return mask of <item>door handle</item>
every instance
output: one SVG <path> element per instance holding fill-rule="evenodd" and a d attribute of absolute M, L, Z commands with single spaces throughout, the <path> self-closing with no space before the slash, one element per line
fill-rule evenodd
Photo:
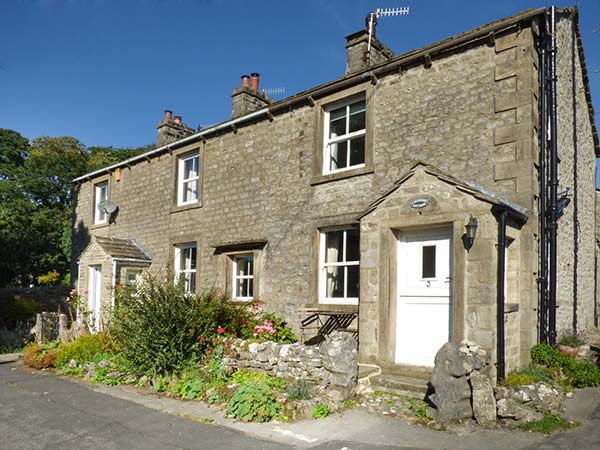
<path fill-rule="evenodd" d="M 445 283 L 449 283 L 451 279 L 452 281 L 453 279 L 454 278 L 449 276 L 447 277 L 446 278 Z"/>

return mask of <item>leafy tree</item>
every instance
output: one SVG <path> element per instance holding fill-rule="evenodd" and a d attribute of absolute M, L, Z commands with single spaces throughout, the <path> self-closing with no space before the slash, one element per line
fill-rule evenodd
<path fill-rule="evenodd" d="M 29 141 L 14 130 L 0 129 L 0 286 L 9 284 L 16 278 L 17 274 L 24 271 L 22 253 L 28 250 L 27 232 L 28 218 L 31 213 L 32 208 L 16 181 L 19 170 L 23 165 L 28 155 L 29 149 Z"/>
<path fill-rule="evenodd" d="M 148 146 L 135 149 L 125 149 L 109 147 L 86 147 L 74 137 L 39 137 L 30 142 L 16 131 L 0 128 L 0 286 L 13 285 L 26 285 L 53 271 L 58 272 L 62 277 L 68 273 L 71 252 L 72 180 L 86 173 L 111 165 L 152 148 Z"/>
<path fill-rule="evenodd" d="M 22 166 L 28 155 L 29 145 L 28 139 L 22 136 L 17 132 L 12 130 L 0 128 L 0 181 L 11 177 L 16 169 Z"/>

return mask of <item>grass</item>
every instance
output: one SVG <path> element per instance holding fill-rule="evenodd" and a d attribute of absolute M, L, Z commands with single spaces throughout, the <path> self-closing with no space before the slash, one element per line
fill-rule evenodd
<path fill-rule="evenodd" d="M 556 431 L 573 428 L 579 425 L 577 422 L 568 422 L 560 416 L 556 414 L 547 414 L 539 421 L 528 422 L 520 425 L 519 428 L 525 431 L 542 433 L 546 434 L 550 434 Z"/>

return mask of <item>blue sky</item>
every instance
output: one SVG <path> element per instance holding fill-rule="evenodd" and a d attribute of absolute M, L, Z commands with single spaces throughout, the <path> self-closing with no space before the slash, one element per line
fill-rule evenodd
<path fill-rule="evenodd" d="M 193 128 L 214 124 L 229 118 L 231 113 L 231 90 L 238 85 L 242 74 L 256 72 L 261 73 L 261 88 L 284 88 L 287 96 L 340 76 L 345 68 L 345 36 L 363 27 L 366 14 L 376 8 L 410 6 L 410 16 L 380 18 L 377 36 L 397 54 L 414 49 L 531 7 L 549 6 L 546 2 L 533 0 L 303 0 L 299 1 L 169 0 L 0 0 L 0 128 L 14 129 L 27 137 L 72 135 L 87 145 L 133 147 L 156 142 L 156 123 L 162 118 L 164 109 L 171 109 Z M 600 73 L 593 72 L 600 67 L 600 32 L 594 33 L 600 26 L 600 0 L 581 0 L 579 4 L 584 44 L 596 110 L 600 112 Z M 573 4 L 562 2 L 557 6 L 568 6 Z"/>

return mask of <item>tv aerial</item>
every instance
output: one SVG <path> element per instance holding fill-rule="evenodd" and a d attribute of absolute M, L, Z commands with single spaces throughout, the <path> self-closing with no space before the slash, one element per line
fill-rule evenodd
<path fill-rule="evenodd" d="M 372 39 L 375 35 L 376 30 L 375 29 L 377 22 L 378 17 L 389 17 L 400 16 L 409 14 L 409 7 L 399 7 L 397 8 L 378 8 L 373 12 L 371 12 L 367 15 L 366 20 L 367 29 L 369 34 L 367 52 L 368 57 L 368 61 L 370 64 L 371 48 L 371 43 Z"/>
<path fill-rule="evenodd" d="M 274 88 L 270 88 L 262 89 L 262 93 L 267 96 L 272 97 L 273 97 L 285 94 L 285 87 L 276 87 Z"/>

